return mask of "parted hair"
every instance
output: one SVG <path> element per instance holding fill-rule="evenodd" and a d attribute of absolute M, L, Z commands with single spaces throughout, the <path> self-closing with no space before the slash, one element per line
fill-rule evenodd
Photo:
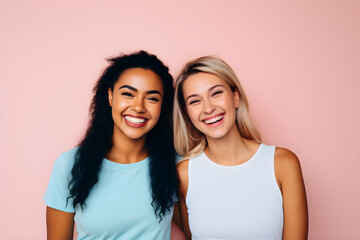
<path fill-rule="evenodd" d="M 233 91 L 238 90 L 240 98 L 240 103 L 237 109 L 236 119 L 236 123 L 241 136 L 252 141 L 261 142 L 261 138 L 259 133 L 250 121 L 248 100 L 242 87 L 235 73 L 229 65 L 225 61 L 218 57 L 212 56 L 205 56 L 193 60 L 185 64 L 176 81 L 173 118 L 174 126 L 174 143 L 176 151 L 179 155 L 183 156 L 182 160 L 192 158 L 200 154 L 206 148 L 207 144 L 206 138 L 203 133 L 196 129 L 191 122 L 186 110 L 186 106 L 183 94 L 183 83 L 191 76 L 198 73 L 207 73 L 215 75 L 228 84 Z"/>

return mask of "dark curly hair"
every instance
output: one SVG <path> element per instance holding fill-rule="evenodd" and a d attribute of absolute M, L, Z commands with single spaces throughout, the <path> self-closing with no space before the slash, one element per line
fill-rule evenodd
<path fill-rule="evenodd" d="M 164 92 L 163 100 L 160 117 L 157 123 L 151 131 L 147 134 L 145 146 L 149 154 L 149 172 L 152 194 L 152 205 L 156 216 L 162 220 L 162 216 L 169 212 L 173 206 L 174 198 L 176 194 L 177 184 L 177 180 L 175 166 L 175 160 L 176 154 L 173 146 L 172 127 L 172 114 L 174 90 L 173 87 L 173 78 L 169 73 L 169 69 L 155 56 L 144 51 L 140 51 L 129 55 L 123 55 L 109 59 L 110 65 L 106 68 L 93 89 L 94 93 L 90 108 L 90 113 L 91 117 L 87 131 L 76 152 L 74 165 L 71 171 L 71 178 L 69 184 L 70 195 L 68 199 L 73 198 L 73 207 L 80 206 L 82 210 L 86 206 L 85 201 L 94 186 L 98 181 L 98 176 L 104 157 L 108 154 L 112 147 L 112 138 L 114 125 L 108 100 L 108 89 L 113 87 L 123 71 L 132 68 L 141 68 L 151 70 L 161 78 L 163 84 Z"/>

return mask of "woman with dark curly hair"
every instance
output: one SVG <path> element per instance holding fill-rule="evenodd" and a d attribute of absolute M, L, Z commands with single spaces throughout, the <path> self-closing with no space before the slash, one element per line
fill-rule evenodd
<path fill-rule="evenodd" d="M 44 197 L 47 207 L 46 215 L 48 239 L 72 239 L 75 221 L 79 239 L 170 239 L 170 227 L 177 185 L 175 166 L 175 151 L 173 145 L 171 118 L 174 92 L 172 84 L 173 80 L 167 68 L 155 55 L 151 55 L 144 51 L 113 58 L 109 60 L 110 64 L 99 79 L 94 88 L 94 95 L 90 108 L 91 120 L 85 136 L 78 146 L 60 155 L 55 163 L 48 187 Z"/>

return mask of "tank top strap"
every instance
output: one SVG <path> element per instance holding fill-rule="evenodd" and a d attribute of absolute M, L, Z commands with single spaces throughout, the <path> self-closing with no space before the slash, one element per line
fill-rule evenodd
<path fill-rule="evenodd" d="M 265 180 L 267 181 L 269 185 L 269 190 L 270 188 L 273 193 L 272 197 L 273 196 L 275 200 L 278 204 L 278 206 L 282 208 L 282 194 L 277 182 L 276 178 L 275 169 L 275 164 L 274 159 L 276 146 L 262 144 L 263 147 L 259 153 L 259 156 L 256 163 L 258 165 L 256 168 L 260 175 L 262 175 Z"/>
<path fill-rule="evenodd" d="M 274 160 L 275 146 L 271 145 L 261 144 L 255 156 L 254 157 L 256 156 L 256 161 L 257 163 L 262 165 L 265 168 L 273 168 L 274 162 Z"/>
<path fill-rule="evenodd" d="M 275 146 L 261 144 L 252 157 L 247 161 L 242 164 L 231 166 L 226 166 L 220 165 L 208 159 L 204 152 L 194 158 L 189 160 L 188 173 L 188 189 L 185 201 L 187 206 L 189 225 L 192 235 L 192 240 L 209 239 L 225 239 L 233 240 L 242 239 L 261 240 L 265 239 L 282 240 L 283 219 L 282 196 L 276 181 L 274 163 Z"/>

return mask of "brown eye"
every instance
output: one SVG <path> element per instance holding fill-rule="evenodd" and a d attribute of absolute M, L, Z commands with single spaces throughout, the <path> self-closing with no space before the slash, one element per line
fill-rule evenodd
<path fill-rule="evenodd" d="M 129 97 L 133 97 L 134 96 L 130 93 L 128 92 L 125 92 L 121 93 L 121 95 Z"/>
<path fill-rule="evenodd" d="M 156 102 L 159 102 L 159 99 L 155 97 L 149 97 L 148 100 Z"/>

